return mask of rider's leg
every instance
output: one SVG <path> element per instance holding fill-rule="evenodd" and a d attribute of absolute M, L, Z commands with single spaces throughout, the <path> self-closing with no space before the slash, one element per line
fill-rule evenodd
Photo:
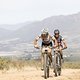
<path fill-rule="evenodd" d="M 52 54 L 50 52 L 49 55 L 50 62 L 52 62 Z"/>
<path fill-rule="evenodd" d="M 44 56 L 42 52 L 41 54 L 41 70 L 43 70 L 44 62 Z"/>
<path fill-rule="evenodd" d="M 48 48 L 49 59 L 50 57 L 50 61 L 52 64 L 52 49 L 51 48 L 53 45 L 51 41 Z"/>
<path fill-rule="evenodd" d="M 63 59 L 63 53 L 61 51 L 61 59 Z"/>
<path fill-rule="evenodd" d="M 63 59 L 63 56 L 62 47 L 60 47 L 60 51 L 61 59 Z"/>
<path fill-rule="evenodd" d="M 41 70 L 43 70 L 44 64 L 44 53 L 45 51 L 44 46 L 41 50 Z"/>
<path fill-rule="evenodd" d="M 48 53 L 50 60 L 51 63 L 52 61 L 52 49 L 50 48 L 48 48 Z"/>

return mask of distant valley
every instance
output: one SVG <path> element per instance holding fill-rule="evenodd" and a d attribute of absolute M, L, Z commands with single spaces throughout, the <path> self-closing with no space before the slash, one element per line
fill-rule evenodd
<path fill-rule="evenodd" d="M 80 50 L 80 13 L 76 13 L 78 14 L 69 15 L 65 16 L 64 15 L 56 16 L 49 17 L 41 21 L 29 22 L 22 23 L 14 25 L 0 25 L 0 52 L 3 51 L 7 52 L 12 51 L 23 51 L 23 52 L 27 51 L 25 52 L 30 51 L 28 50 L 32 51 L 32 49 L 35 50 L 32 43 L 35 37 L 40 34 L 42 29 L 44 28 L 48 28 L 51 35 L 53 35 L 53 33 L 54 29 L 58 29 L 62 32 L 61 33 L 66 40 L 68 45 L 68 50 L 67 48 L 68 52 L 72 53 L 70 52 L 73 52 L 75 54 L 80 52 L 79 48 Z M 26 48 L 29 48 L 30 46 L 30 49 L 29 50 Z"/>

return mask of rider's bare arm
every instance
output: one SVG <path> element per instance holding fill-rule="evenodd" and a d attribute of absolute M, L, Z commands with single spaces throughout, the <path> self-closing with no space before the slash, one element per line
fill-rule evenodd
<path fill-rule="evenodd" d="M 64 47 L 65 50 L 67 47 L 67 45 L 65 39 L 62 40 Z"/>
<path fill-rule="evenodd" d="M 35 38 L 34 43 L 34 47 L 37 48 L 39 47 L 38 42 L 38 40 L 42 37 L 39 36 Z"/>

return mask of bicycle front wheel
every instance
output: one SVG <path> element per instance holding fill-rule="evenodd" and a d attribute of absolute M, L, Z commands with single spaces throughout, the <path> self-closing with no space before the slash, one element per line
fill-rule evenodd
<path fill-rule="evenodd" d="M 62 55 L 58 54 L 58 61 L 57 59 L 58 63 L 58 74 L 60 77 L 61 73 L 61 63 L 62 65 L 61 60 L 61 56 Z"/>
<path fill-rule="evenodd" d="M 45 52 L 44 57 L 44 77 L 45 79 L 49 78 L 49 69 L 48 60 L 48 56 Z"/>
<path fill-rule="evenodd" d="M 48 58 L 47 54 L 44 54 L 44 77 L 46 80 L 48 75 L 47 74 L 48 71 L 46 70 L 48 70 L 47 65 L 47 58 Z"/>

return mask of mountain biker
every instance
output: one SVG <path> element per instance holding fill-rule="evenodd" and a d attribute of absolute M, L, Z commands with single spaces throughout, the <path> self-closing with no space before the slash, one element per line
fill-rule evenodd
<path fill-rule="evenodd" d="M 39 48 L 38 41 L 40 38 L 42 40 L 41 47 L 41 62 L 42 66 L 41 70 L 43 70 L 43 63 L 44 57 L 43 53 L 45 52 L 44 48 L 47 46 L 48 47 L 48 51 L 50 60 L 51 63 L 52 61 L 52 48 L 50 47 L 54 47 L 55 48 L 57 46 L 57 42 L 56 39 L 49 34 L 48 29 L 44 29 L 41 31 L 41 35 L 36 38 L 35 38 L 34 42 L 34 46 L 35 48 Z M 52 41 L 53 43 L 55 40 L 54 46 L 53 45 Z"/>
<path fill-rule="evenodd" d="M 67 46 L 64 38 L 60 35 L 60 31 L 57 29 L 55 29 L 54 32 L 54 37 L 57 41 L 58 46 L 61 46 L 59 48 L 61 56 L 61 59 L 63 59 L 63 55 L 62 50 L 67 48 Z"/>

